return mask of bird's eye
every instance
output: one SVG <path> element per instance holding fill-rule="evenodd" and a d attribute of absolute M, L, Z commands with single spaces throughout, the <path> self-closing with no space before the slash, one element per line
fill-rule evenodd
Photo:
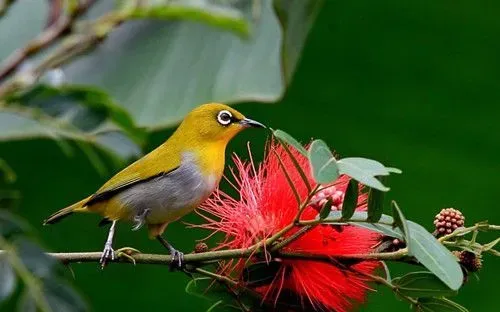
<path fill-rule="evenodd" d="M 232 115 L 229 111 L 225 110 L 223 110 L 219 112 L 217 116 L 217 120 L 220 124 L 225 126 L 230 124 L 232 120 Z"/>

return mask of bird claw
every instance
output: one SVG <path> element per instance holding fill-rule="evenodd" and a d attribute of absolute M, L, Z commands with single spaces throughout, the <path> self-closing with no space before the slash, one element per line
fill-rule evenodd
<path fill-rule="evenodd" d="M 115 251 L 117 259 L 118 258 L 125 258 L 131 262 L 135 265 L 136 265 L 136 262 L 132 255 L 140 253 L 140 251 L 134 248 L 130 247 L 124 247 Z"/>
<path fill-rule="evenodd" d="M 175 249 L 172 249 L 171 252 L 172 260 L 170 264 L 170 270 L 172 271 L 176 269 L 183 269 L 185 265 L 184 258 L 184 253 L 181 252 Z"/>
<path fill-rule="evenodd" d="M 104 269 L 109 259 L 110 260 L 112 261 L 115 260 L 115 253 L 111 245 L 109 244 L 105 244 L 104 251 L 103 249 L 102 255 L 100 259 L 101 268 Z"/>
<path fill-rule="evenodd" d="M 149 207 L 142 212 L 143 213 L 138 214 L 133 217 L 134 227 L 133 225 L 132 231 L 136 231 L 140 229 L 146 222 L 146 217 L 149 213 L 150 211 Z"/>

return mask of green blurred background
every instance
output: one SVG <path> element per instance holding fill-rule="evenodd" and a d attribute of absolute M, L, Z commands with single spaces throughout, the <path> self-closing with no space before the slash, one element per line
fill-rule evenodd
<path fill-rule="evenodd" d="M 273 127 L 283 129 L 306 143 L 310 138 L 322 138 L 343 156 L 362 156 L 372 158 L 403 170 L 403 175 L 392 178 L 389 199 L 396 199 L 409 219 L 422 223 L 431 231 L 433 216 L 443 207 L 456 207 L 464 213 L 469 224 L 486 219 L 498 223 L 500 218 L 497 202 L 500 142 L 500 87 L 500 42 L 497 37 L 500 32 L 500 3 L 496 1 L 352 1 L 326 1 L 309 37 L 292 83 L 283 100 L 275 104 L 244 103 L 235 106 L 247 115 Z M 42 227 L 41 222 L 48 214 L 91 193 L 110 177 L 111 171 L 105 177 L 98 174 L 84 155 L 77 152 L 71 157 L 65 156 L 53 141 L 40 140 L 33 142 L 13 142 L 0 144 L 0 154 L 13 168 L 19 177 L 14 187 L 22 192 L 22 200 L 16 211 L 32 223 L 47 248 L 54 251 L 92 251 L 101 250 L 107 231 L 97 227 L 98 216 L 78 215 L 54 227 Z M 73 283 L 89 302 L 93 311 L 191 309 L 198 311 L 206 309 L 212 303 L 185 294 L 186 277 L 179 273 L 171 273 L 164 267 L 140 265 L 111 265 L 102 272 L 96 264 L 74 264 L 73 268 L 76 277 Z M 500 270 L 497 259 L 486 256 L 484 269 L 479 274 L 480 282 L 473 278 L 462 289 L 456 300 L 473 311 L 495 311 Z M 128 224 L 118 227 L 115 246 L 132 246 L 146 252 L 164 252 L 157 242 L 148 240 L 145 231 L 131 232 Z M 380 288 L 370 295 L 363 311 L 400 311 L 408 309 L 407 304 L 396 300 L 392 294 Z M 178 249 L 191 251 L 196 241 L 206 234 L 177 223 L 168 227 L 166 234 Z M 261 155 L 262 146 L 266 139 L 262 131 L 246 131 L 229 145 L 229 151 L 246 155 L 246 142 L 251 141 L 256 155 Z M 171 130 L 153 134 L 148 150 L 158 145 L 170 134 Z M 189 222 L 200 222 L 194 216 L 186 218 Z"/>

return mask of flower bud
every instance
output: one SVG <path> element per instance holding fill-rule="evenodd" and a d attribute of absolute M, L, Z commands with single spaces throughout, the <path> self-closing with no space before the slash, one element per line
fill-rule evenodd
<path fill-rule="evenodd" d="M 203 242 L 199 242 L 201 243 L 197 243 L 195 246 L 194 252 L 197 253 L 202 253 L 208 251 L 208 245 L 205 243 Z"/>
<path fill-rule="evenodd" d="M 447 234 L 451 234 L 456 229 L 464 226 L 465 218 L 460 211 L 453 208 L 445 208 L 440 211 L 440 213 L 435 216 L 434 223 L 436 231 L 437 236 L 442 236 Z"/>

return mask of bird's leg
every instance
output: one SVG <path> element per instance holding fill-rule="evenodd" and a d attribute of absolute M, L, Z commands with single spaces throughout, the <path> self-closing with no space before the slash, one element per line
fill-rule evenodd
<path fill-rule="evenodd" d="M 171 270 L 175 269 L 175 268 L 179 269 L 183 268 L 185 264 L 184 261 L 184 254 L 181 252 L 177 250 L 165 239 L 160 235 L 156 236 L 157 240 L 166 248 L 168 249 L 172 257 L 172 261 L 170 265 Z"/>
<path fill-rule="evenodd" d="M 133 219 L 134 223 L 134 228 L 133 226 L 132 230 L 135 231 L 141 228 L 146 222 L 146 218 L 150 211 L 150 210 L 151 209 L 147 208 L 142 211 L 142 212 L 135 215 Z"/>
<path fill-rule="evenodd" d="M 105 243 L 103 252 L 100 260 L 101 268 L 104 268 L 108 260 L 113 260 L 115 259 L 115 255 L 114 251 L 112 247 L 113 237 L 114 237 L 116 222 L 118 221 L 113 221 L 110 228 L 107 239 Z"/>

